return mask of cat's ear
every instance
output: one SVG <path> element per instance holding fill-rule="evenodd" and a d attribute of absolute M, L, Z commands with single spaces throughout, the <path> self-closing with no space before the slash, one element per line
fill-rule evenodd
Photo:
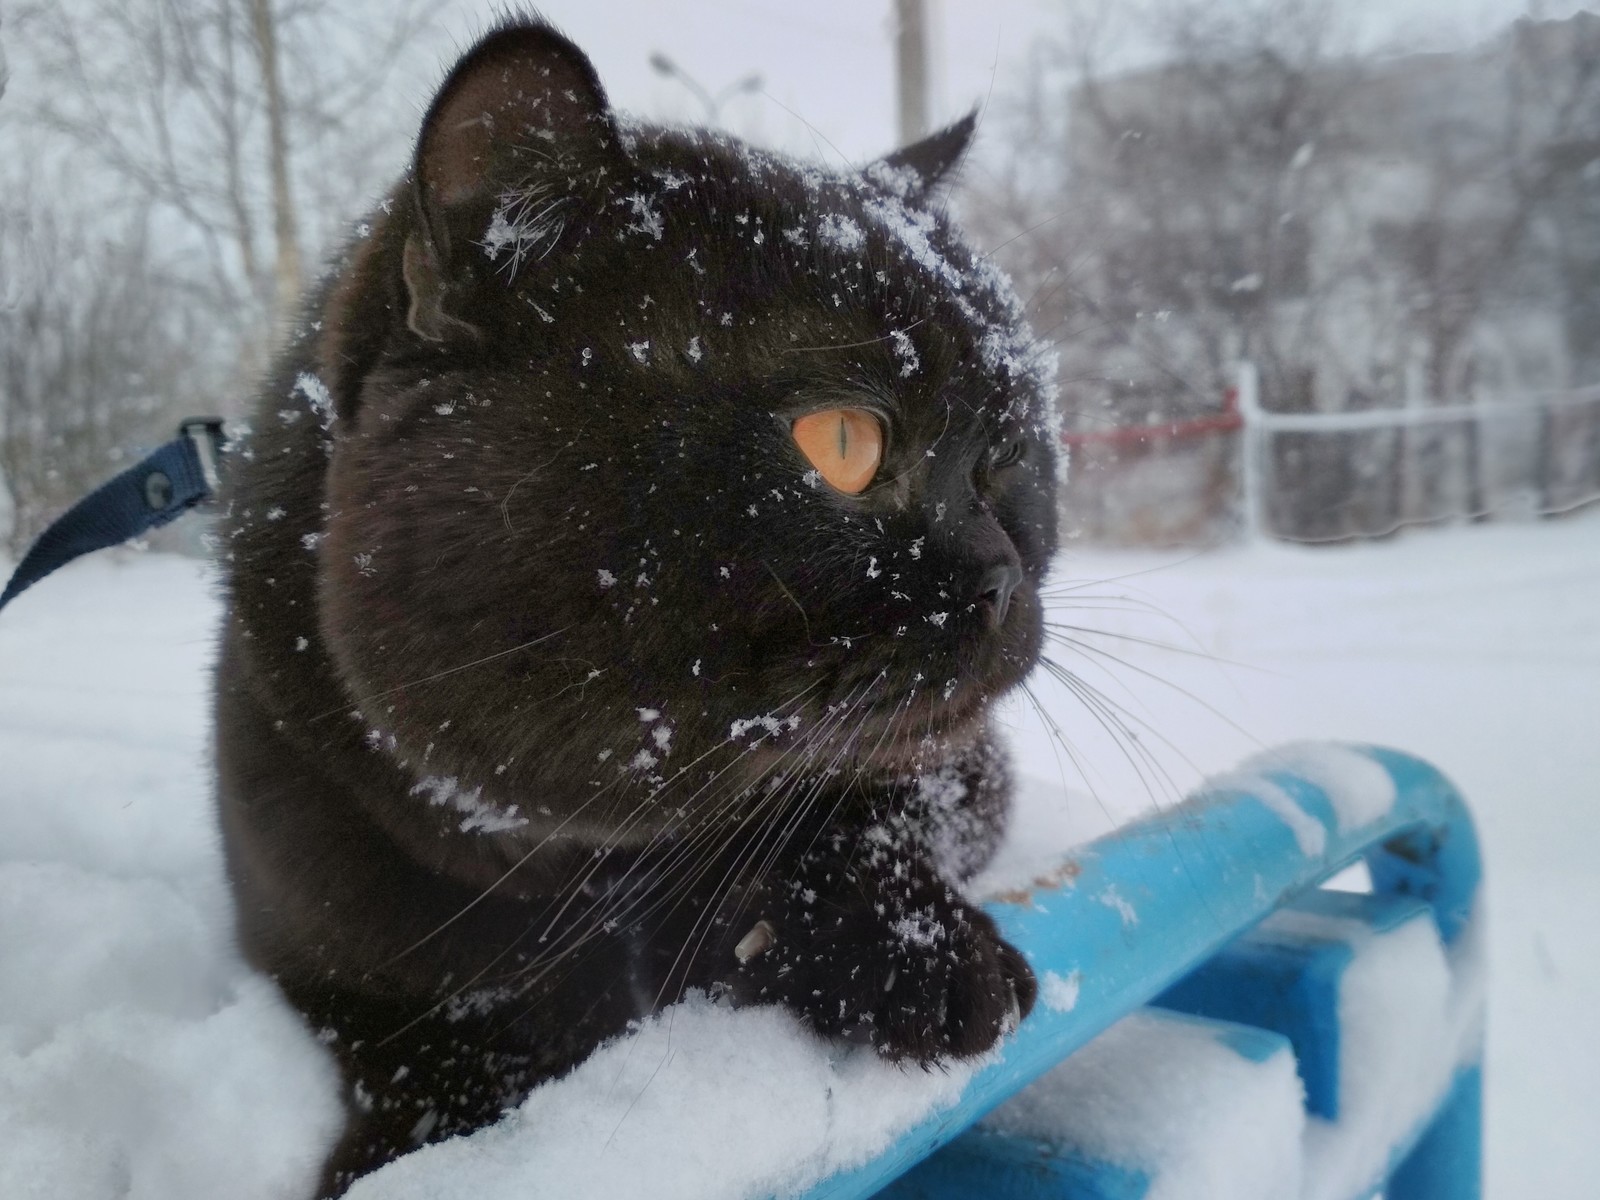
<path fill-rule="evenodd" d="M 414 332 L 430 340 L 442 340 L 452 327 L 471 326 L 452 310 L 453 292 L 463 282 L 461 257 L 476 250 L 491 262 L 500 254 L 520 261 L 531 248 L 545 254 L 549 246 L 529 247 L 527 239 L 558 238 L 568 215 L 555 211 L 581 201 L 611 161 L 620 157 L 613 116 L 593 65 L 576 46 L 541 20 L 515 19 L 487 34 L 458 61 L 437 93 L 422 124 L 412 168 L 412 187 L 418 221 L 404 249 L 403 274 L 411 302 L 409 323 Z M 520 210 L 514 205 L 519 194 L 528 200 Z"/>
<path fill-rule="evenodd" d="M 901 148 L 880 161 L 883 165 L 903 176 L 909 170 L 921 184 L 912 188 L 912 198 L 924 198 L 943 185 L 953 182 L 953 177 L 969 147 L 978 122 L 975 110 L 956 122 L 916 142 Z"/>

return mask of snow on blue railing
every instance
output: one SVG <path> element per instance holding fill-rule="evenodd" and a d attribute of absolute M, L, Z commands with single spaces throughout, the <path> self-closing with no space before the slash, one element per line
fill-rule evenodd
<path fill-rule="evenodd" d="M 1346 1080 L 1308 1086 L 1303 1195 L 1350 1200 L 1386 1183 L 1394 1200 L 1460 1200 L 1477 1195 L 1481 1008 L 1473 921 L 1481 872 L 1476 837 L 1463 802 L 1443 775 L 1415 757 L 1379 748 L 1310 743 L 1266 754 L 1173 809 L 1091 844 L 1028 889 L 1003 895 L 988 906 L 1006 934 L 1026 954 L 1042 982 L 1040 1004 L 989 1065 L 974 1075 L 955 1104 L 929 1116 L 864 1165 L 828 1178 L 805 1194 L 809 1200 L 870 1197 L 944 1145 L 962 1139 L 883 1194 L 903 1199 L 968 1195 L 976 1178 L 987 1196 L 1152 1197 L 1150 1164 L 1089 1161 L 1071 1149 L 1073 1113 L 1062 1113 L 1064 1146 L 966 1130 L 1119 1020 L 1157 998 L 1187 1011 L 1232 1016 L 1259 1008 L 1264 985 L 1251 985 L 1239 974 L 1282 959 L 1289 942 L 1306 966 L 1292 982 L 1276 1027 L 1300 1057 L 1300 1075 L 1315 1074 L 1314 1052 L 1346 1024 L 1352 1046 L 1381 1047 L 1390 1009 L 1401 1024 L 1390 1032 L 1415 1059 L 1398 1063 L 1402 1087 L 1370 1076 L 1383 1064 L 1345 1063 Z M 1431 945 L 1439 968 L 1417 982 L 1327 935 L 1344 909 L 1313 889 L 1345 866 L 1365 860 L 1373 895 L 1356 906 L 1383 913 L 1374 936 L 1403 925 L 1411 941 L 1392 945 L 1388 958 L 1421 961 Z M 1440 1033 L 1433 1052 L 1410 1049 L 1428 1037 L 1406 1035 L 1407 1019 Z M 1402 900 L 1424 906 L 1433 921 L 1407 922 Z M 1312 996 L 1319 970 L 1331 981 L 1321 1001 Z M 1350 1092 L 1345 1112 L 1338 1111 L 1338 1089 Z M 1402 992 L 1386 1004 L 1384 988 Z"/>

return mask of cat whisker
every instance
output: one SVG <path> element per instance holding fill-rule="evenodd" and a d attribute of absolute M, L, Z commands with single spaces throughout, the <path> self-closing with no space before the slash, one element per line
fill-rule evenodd
<path fill-rule="evenodd" d="M 793 593 L 764 558 L 762 564 L 783 594 L 794 606 L 801 616 L 806 629 L 807 639 L 813 646 L 817 644 L 812 636 L 809 619 L 803 607 Z"/>
<path fill-rule="evenodd" d="M 1080 759 L 1078 751 L 1054 717 L 1025 680 L 1021 690 L 1049 733 L 1053 754 L 1057 748 L 1065 752 L 1077 776 L 1088 790 L 1096 805 L 1109 824 L 1114 826 L 1118 822 L 1101 796 L 1084 762 Z M 1062 779 L 1063 789 L 1067 790 L 1066 773 L 1057 755 L 1057 767 Z"/>
<path fill-rule="evenodd" d="M 1067 329 L 1063 329 L 1073 317 L 1069 314 L 1038 335 L 1041 342 L 1046 343 L 1053 348 L 1058 348 L 1068 343 L 1107 328 L 1115 327 L 1120 321 L 1113 319 L 1105 319 L 1093 323 Z"/>
<path fill-rule="evenodd" d="M 1052 584 L 1041 594 L 1052 595 L 1064 595 L 1079 592 L 1086 588 L 1099 587 L 1181 568 L 1201 557 L 1201 550 L 1172 561 L 1165 562 L 1107 577 Z"/>
<path fill-rule="evenodd" d="M 1067 739 L 1064 732 L 1045 709 L 1045 707 L 1035 695 L 1031 688 L 1024 683 L 1022 687 L 1028 698 L 1035 710 L 1051 732 L 1056 740 L 1067 753 L 1074 763 L 1074 767 L 1078 774 L 1078 778 L 1083 779 L 1083 781 L 1090 791 L 1091 796 L 1106 820 L 1113 827 L 1123 823 L 1112 814 L 1096 788 L 1091 781 L 1090 777 L 1083 768 L 1082 763 L 1078 763 L 1074 748 Z M 1173 845 L 1173 849 L 1174 853 L 1178 854 L 1178 861 L 1181 862 L 1184 874 L 1188 875 L 1191 881 L 1195 874 L 1189 868 L 1189 864 L 1182 854 L 1181 846 L 1179 846 L 1175 836 L 1168 831 L 1168 837 Z M 1126 729 L 1119 734 L 1114 726 L 1106 725 L 1107 730 L 1112 736 L 1112 740 L 1121 747 L 1126 736 Z M 1157 808 L 1160 808 L 1160 800 L 1155 796 L 1155 792 L 1149 786 L 1146 781 L 1146 793 Z M 1201 895 L 1200 900 L 1206 906 L 1206 910 L 1213 920 L 1218 920 L 1210 906 L 1210 902 L 1206 901 L 1205 896 Z M 1093 715 L 1094 709 L 1086 700 L 1082 693 L 1077 693 L 1080 697 L 1080 701 L 1085 701 L 1085 705 Z M 1147 748 L 1140 745 L 1137 738 L 1132 739 L 1134 746 L 1138 746 L 1144 754 L 1147 754 Z M 1134 766 L 1134 770 L 1144 780 L 1144 774 L 1139 770 L 1138 766 Z M 1042 658 L 1042 662 L 1046 662 L 1046 669 L 1048 669 L 1048 661 Z M 1124 754 L 1128 754 L 1128 750 L 1123 749 Z M 1102 726 L 1107 724 L 1102 720 Z M 1090 690 L 1092 694 L 1094 690 Z"/>
<path fill-rule="evenodd" d="M 1181 798 L 1182 790 L 1166 769 L 1142 741 L 1134 724 L 1150 729 L 1150 724 L 1106 696 L 1091 684 L 1046 656 L 1040 660 L 1046 671 L 1067 687 L 1108 735 L 1140 780 L 1151 802 L 1159 808 L 1163 800 L 1152 783 L 1157 780 L 1166 784 L 1166 797 L 1174 803 Z M 1172 743 L 1160 739 L 1171 748 Z"/>
<path fill-rule="evenodd" d="M 588 806 L 616 784 L 614 780 L 605 785 L 578 806 L 538 842 L 451 916 L 401 950 L 381 962 L 374 968 L 375 972 L 382 971 L 415 951 L 449 928 L 488 898 L 564 830 L 566 826 L 579 817 Z"/>
<path fill-rule="evenodd" d="M 792 804 L 792 794 L 780 802 L 779 808 L 791 808 L 791 816 L 753 873 L 755 878 L 765 877 L 807 817 L 826 782 L 834 777 L 839 765 L 853 750 L 862 727 L 859 722 L 853 731 L 839 742 L 831 759 L 813 774 L 808 791 L 799 804 Z M 765 832 L 735 870 L 726 875 L 714 894 L 718 899 L 706 911 L 715 912 L 732 886 L 766 838 Z M 840 706 L 836 726 L 841 726 L 870 699 L 873 686 L 882 680 L 881 674 L 864 684 L 855 698 Z M 809 852 L 823 828 L 827 827 L 851 788 L 847 780 L 829 814 L 819 823 L 805 854 Z M 709 931 L 709 924 L 690 955 L 690 964 L 698 954 Z M 893 722 L 892 718 L 880 738 L 880 747 Z"/>
<path fill-rule="evenodd" d="M 306 719 L 308 724 L 317 722 L 332 716 L 359 711 L 374 701 L 381 700 L 410 688 L 433 682 L 534 647 L 566 633 L 569 627 L 563 628 L 457 666 L 446 669 L 384 689 L 357 703 L 328 710 Z"/>
<path fill-rule="evenodd" d="M 826 741 L 843 719 L 837 712 L 827 714 L 819 724 L 811 729 L 797 742 L 783 749 L 755 783 L 757 787 L 762 780 L 776 777 L 785 764 L 785 760 L 791 756 L 803 762 L 810 760 L 813 747 Z M 760 799 L 741 824 L 747 823 L 761 809 L 782 803 L 782 797 L 770 791 L 767 796 Z M 733 841 L 737 833 L 724 836 L 724 843 Z M 707 821 L 706 829 L 715 831 L 715 821 Z M 741 790 L 746 795 L 752 788 L 748 784 Z M 721 815 L 720 809 L 713 817 Z M 738 793 L 732 799 L 737 802 Z"/>
<path fill-rule="evenodd" d="M 578 931 L 574 940 L 557 954 L 551 953 L 523 967 L 512 978 L 538 972 L 525 980 L 525 986 L 535 986 L 563 963 L 570 962 L 580 949 L 598 936 L 612 923 L 636 923 L 647 919 L 669 902 L 675 908 L 704 875 L 706 867 L 702 867 L 692 879 L 685 880 L 677 887 L 659 895 L 643 913 L 636 915 L 633 910 L 640 902 L 649 898 L 648 891 L 643 894 L 638 886 L 618 898 L 615 894 L 620 888 L 614 882 L 604 900 L 610 905 L 593 916 L 596 905 L 568 928 L 567 933 Z M 746 826 L 757 818 L 772 801 L 770 796 L 758 802 L 734 830 L 725 832 L 719 841 L 708 840 L 706 844 L 727 845 L 737 838 Z M 715 820 L 709 820 L 702 825 L 698 838 L 710 839 L 718 830 Z M 714 915 L 720 902 L 714 898 L 707 906 L 702 920 Z M 777 765 L 773 763 L 761 777 L 769 776 Z M 680 852 L 677 857 L 681 861 L 686 861 L 686 852 Z M 740 793 L 736 793 L 727 803 L 736 802 Z M 622 878 L 626 879 L 634 872 L 632 867 Z M 704 856 L 708 865 L 715 856 Z M 658 882 L 655 892 L 662 892 Z M 666 978 L 670 981 L 673 973 L 669 972 Z M 654 870 L 660 875 L 661 867 Z"/>
<path fill-rule="evenodd" d="M 771 869 L 772 861 L 792 834 L 793 827 L 803 818 L 823 786 L 847 755 L 852 753 L 863 724 L 858 722 L 854 730 L 839 742 L 831 759 L 821 770 L 815 773 L 810 792 L 777 846 L 758 870 L 757 875 L 763 875 Z M 881 674 L 863 684 L 857 697 L 841 708 L 836 724 L 841 727 L 870 700 L 873 686 L 884 678 Z M 879 738 L 878 749 L 892 727 L 895 718 L 892 714 Z M 847 781 L 836 804 L 841 803 L 851 787 Z M 903 698 L 901 706 L 907 702 Z"/>
<path fill-rule="evenodd" d="M 671 967 L 666 973 L 655 1001 L 657 1007 L 663 1002 L 682 963 L 685 950 L 689 952 L 688 962 L 684 969 L 687 976 L 710 933 L 714 919 L 731 889 L 744 872 L 766 838 L 769 827 L 747 852 L 732 864 L 712 892 L 703 914 L 696 922 Z M 790 820 L 762 862 L 752 874 L 756 878 L 764 877 L 800 822 L 804 820 L 828 772 L 826 768 L 818 774 L 810 795 L 799 805 L 792 805 L 787 797 L 778 800 L 775 795 L 768 797 L 775 809 L 793 808 Z M 835 752 L 833 766 L 846 751 L 847 742 Z M 698 875 L 683 888 L 684 895 L 699 882 Z M 731 844 L 731 839 L 742 831 L 742 826 L 723 844 Z M 842 724 L 850 709 L 835 723 Z M 865 699 L 868 690 L 864 687 L 861 699 Z M 694 938 L 696 930 L 700 930 L 698 939 Z M 695 947 L 689 951 L 690 939 Z"/>
<path fill-rule="evenodd" d="M 565 890 L 567 897 L 561 908 L 547 923 L 539 939 L 542 944 L 550 935 L 570 904 L 604 864 L 605 858 L 619 847 L 619 842 L 658 800 L 664 789 L 651 792 L 613 834 L 607 846 L 602 847 L 587 870 L 577 879 L 570 882 Z M 691 803 L 747 757 L 759 749 L 759 744 L 741 748 L 739 753 L 689 796 L 684 803 Z M 627 879 L 640 866 L 636 861 L 613 886 L 613 890 Z M 725 741 L 697 758 L 691 767 L 726 745 Z M 789 703 L 796 703 L 817 684 L 813 684 L 792 699 Z M 680 778 L 690 769 L 686 767 L 674 778 Z"/>
<path fill-rule="evenodd" d="M 847 168 L 851 166 L 851 160 L 811 122 L 777 98 L 763 87 L 759 92 L 763 98 L 775 104 L 791 116 L 803 123 L 811 134 L 814 142 L 820 138 L 834 153 Z M 818 146 L 818 158 L 824 158 Z"/>
<path fill-rule="evenodd" d="M 377 969 L 382 970 L 415 950 L 445 930 L 487 898 L 556 838 L 592 804 L 623 781 L 623 776 L 618 776 L 603 786 L 580 804 L 475 897 L 448 919 L 401 951 L 385 960 Z M 695 766 L 720 748 L 714 746 L 680 769 L 676 778 L 680 778 Z M 780 708 L 799 701 L 817 685 L 813 684 L 800 691 Z M 615 831 L 614 836 L 625 836 L 626 829 Z M 635 812 L 640 813 L 645 809 L 642 804 Z"/>
<path fill-rule="evenodd" d="M 1084 269 L 1097 261 L 1099 252 L 1097 247 L 1089 246 L 1076 256 L 1063 270 L 1059 265 L 1053 266 L 1035 290 L 1026 307 L 1030 310 L 1048 303 L 1063 291 L 1072 285 Z M 1050 276 L 1059 271 L 1061 275 L 1048 295 L 1041 298 L 1039 296 Z"/>
<path fill-rule="evenodd" d="M 1199 769 L 1175 743 L 1165 736 L 1152 724 L 1105 695 L 1049 658 L 1041 660 L 1048 670 L 1070 687 L 1069 679 L 1076 680 L 1078 687 L 1074 689 L 1091 712 L 1104 715 L 1108 722 L 1107 729 L 1120 731 L 1121 736 L 1114 739 L 1133 763 L 1128 747 L 1136 748 L 1146 764 L 1163 779 L 1174 802 L 1181 800 L 1181 791 L 1173 778 L 1127 722 L 1131 721 L 1147 730 L 1162 744 L 1175 753 L 1199 775 Z M 1183 870 L 1193 883 L 1193 876 L 1182 848 L 1174 832 L 1169 827 L 1166 836 Z M 1202 889 L 1196 885 L 1196 894 L 1212 919 L 1220 925 L 1220 921 Z M 1147 791 L 1158 810 L 1162 804 L 1147 784 Z"/>
<path fill-rule="evenodd" d="M 725 740 L 704 753 L 678 772 L 664 787 L 652 791 L 612 833 L 606 844 L 599 848 L 595 860 L 585 872 L 569 880 L 563 891 L 570 899 L 584 887 L 603 863 L 603 858 L 619 847 L 621 841 L 650 809 L 657 804 L 670 786 L 687 774 L 689 769 L 726 746 Z M 740 749 L 738 754 L 680 802 L 680 806 L 693 803 L 721 781 L 723 777 L 761 747 L 759 742 Z M 702 817 L 702 829 L 715 829 L 715 819 L 752 786 L 745 784 L 736 789 L 727 800 L 707 817 Z M 801 700 L 818 685 L 814 680 L 774 711 L 781 712 Z M 610 886 L 613 892 L 645 865 L 642 859 L 633 864 Z M 757 777 L 757 783 L 778 768 L 784 758 L 781 753 L 773 763 L 769 763 Z M 558 913 L 547 925 L 539 941 L 544 942 L 562 914 Z M 657 834 L 653 840 L 660 840 L 665 834 Z"/>
<path fill-rule="evenodd" d="M 827 717 L 817 726 L 807 732 L 807 736 L 793 746 L 787 748 L 771 763 L 754 785 L 759 787 L 760 779 L 773 777 L 785 764 L 785 760 L 792 755 L 801 759 L 809 759 L 811 747 L 825 740 L 842 719 L 837 712 Z M 767 796 L 760 798 L 740 823 L 741 829 L 763 811 L 784 801 L 781 795 L 769 792 Z M 708 842 L 717 831 L 715 818 L 721 815 L 720 809 L 704 825 L 692 842 Z M 725 831 L 720 843 L 730 844 L 741 830 Z M 752 788 L 746 784 L 728 803 L 737 802 L 739 795 L 748 795 Z M 684 846 L 685 851 L 696 850 L 696 845 Z"/>
<path fill-rule="evenodd" d="M 1051 640 L 1062 647 L 1082 654 L 1110 660 L 1122 669 L 1134 672 L 1180 695 L 1203 709 L 1258 746 L 1262 745 L 1259 739 L 1229 717 L 1222 711 L 1190 690 L 1155 672 L 1140 666 L 1128 659 L 1082 640 L 1050 634 Z M 1175 652 L 1184 653 L 1183 648 L 1173 648 Z M 1200 654 L 1196 656 L 1208 658 L 1212 656 Z M 1219 664 L 1226 660 L 1215 659 Z"/>
<path fill-rule="evenodd" d="M 981 257 L 990 258 L 1014 243 L 1046 227 L 1067 215 L 1070 210 L 1061 210 L 1020 231 L 1012 236 L 985 251 Z"/>
<path fill-rule="evenodd" d="M 401 953 L 392 957 L 389 962 L 395 961 L 437 935 L 483 901 L 499 886 L 530 860 L 553 839 L 566 824 L 577 816 L 587 805 L 621 781 L 620 776 L 588 799 L 572 814 L 524 855 L 487 888 L 449 919 Z M 402 1035 L 422 1021 L 435 1014 L 479 984 L 488 973 L 509 954 L 514 951 L 520 939 L 513 939 L 472 976 L 381 1039 L 378 1044 L 384 1044 Z M 615 840 L 626 835 L 626 829 L 619 829 L 612 832 L 611 845 L 601 848 L 597 853 L 595 861 L 602 861 L 615 847 Z M 581 881 L 572 884 L 561 892 L 570 900 L 578 895 L 582 885 Z M 529 970 L 535 969 L 544 958 L 536 956 L 532 963 L 509 976 L 512 980 Z M 646 805 L 642 804 L 633 811 L 635 818 L 644 811 Z M 570 946 L 565 952 L 554 956 L 554 961 L 559 962 L 564 955 L 572 951 Z M 538 918 L 529 923 L 525 936 L 537 924 Z M 558 947 L 552 946 L 551 953 Z M 701 759 L 710 754 L 709 750 Z M 558 937 L 557 946 L 561 943 Z"/>
<path fill-rule="evenodd" d="M 549 458 L 532 468 L 512 484 L 502 499 L 500 506 L 501 513 L 507 532 L 515 536 L 516 532 L 512 524 L 509 513 L 509 505 L 518 487 L 536 477 L 540 471 L 556 462 L 566 450 L 576 444 L 578 438 L 574 438 L 559 449 Z"/>
<path fill-rule="evenodd" d="M 889 342 L 895 338 L 895 332 L 878 337 L 850 343 L 833 343 L 815 346 L 785 347 L 779 351 L 785 354 L 791 353 L 822 352 L 862 348 Z M 925 323 L 919 318 L 896 332 L 903 335 Z"/>

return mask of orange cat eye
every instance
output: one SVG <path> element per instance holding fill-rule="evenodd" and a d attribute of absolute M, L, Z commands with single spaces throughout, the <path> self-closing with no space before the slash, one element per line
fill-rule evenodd
<path fill-rule="evenodd" d="M 882 459 L 884 438 L 882 424 L 872 413 L 856 409 L 831 409 L 802 416 L 791 425 L 791 433 L 799 449 L 830 485 L 846 494 L 858 494 L 866 488 L 876 473 Z"/>

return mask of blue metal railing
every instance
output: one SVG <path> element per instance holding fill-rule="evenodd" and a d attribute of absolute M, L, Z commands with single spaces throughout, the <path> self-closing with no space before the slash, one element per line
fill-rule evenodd
<path fill-rule="evenodd" d="M 975 1075 L 955 1105 L 924 1120 L 870 1162 L 825 1180 L 806 1194 L 808 1200 L 867 1198 L 948 1142 L 1117 1020 L 1148 1002 L 1282 906 L 1353 862 L 1366 860 L 1375 896 L 1411 897 L 1428 905 L 1446 948 L 1461 938 L 1473 912 L 1482 868 L 1469 814 L 1453 786 L 1433 767 L 1407 754 L 1376 747 L 1308 748 L 1301 770 L 1294 751 L 1258 762 L 1253 785 L 1213 787 L 1162 814 L 1093 843 L 1066 860 L 1053 878 L 989 904 L 989 910 L 1038 972 L 1075 980 L 1079 991 L 1070 1012 L 1040 1004 L 1003 1048 L 999 1059 Z M 1396 1163 L 1389 1194 L 1416 1200 L 1477 1196 L 1479 1082 L 1476 1070 L 1465 1070 L 1430 1126 L 1394 1132 Z M 1351 796 L 1347 789 L 1361 786 L 1359 769 L 1342 779 L 1326 769 L 1330 754 L 1366 767 L 1369 794 Z M 1323 836 L 1310 836 L 1300 812 L 1317 822 Z M 1370 763 L 1382 768 L 1373 794 Z"/>

